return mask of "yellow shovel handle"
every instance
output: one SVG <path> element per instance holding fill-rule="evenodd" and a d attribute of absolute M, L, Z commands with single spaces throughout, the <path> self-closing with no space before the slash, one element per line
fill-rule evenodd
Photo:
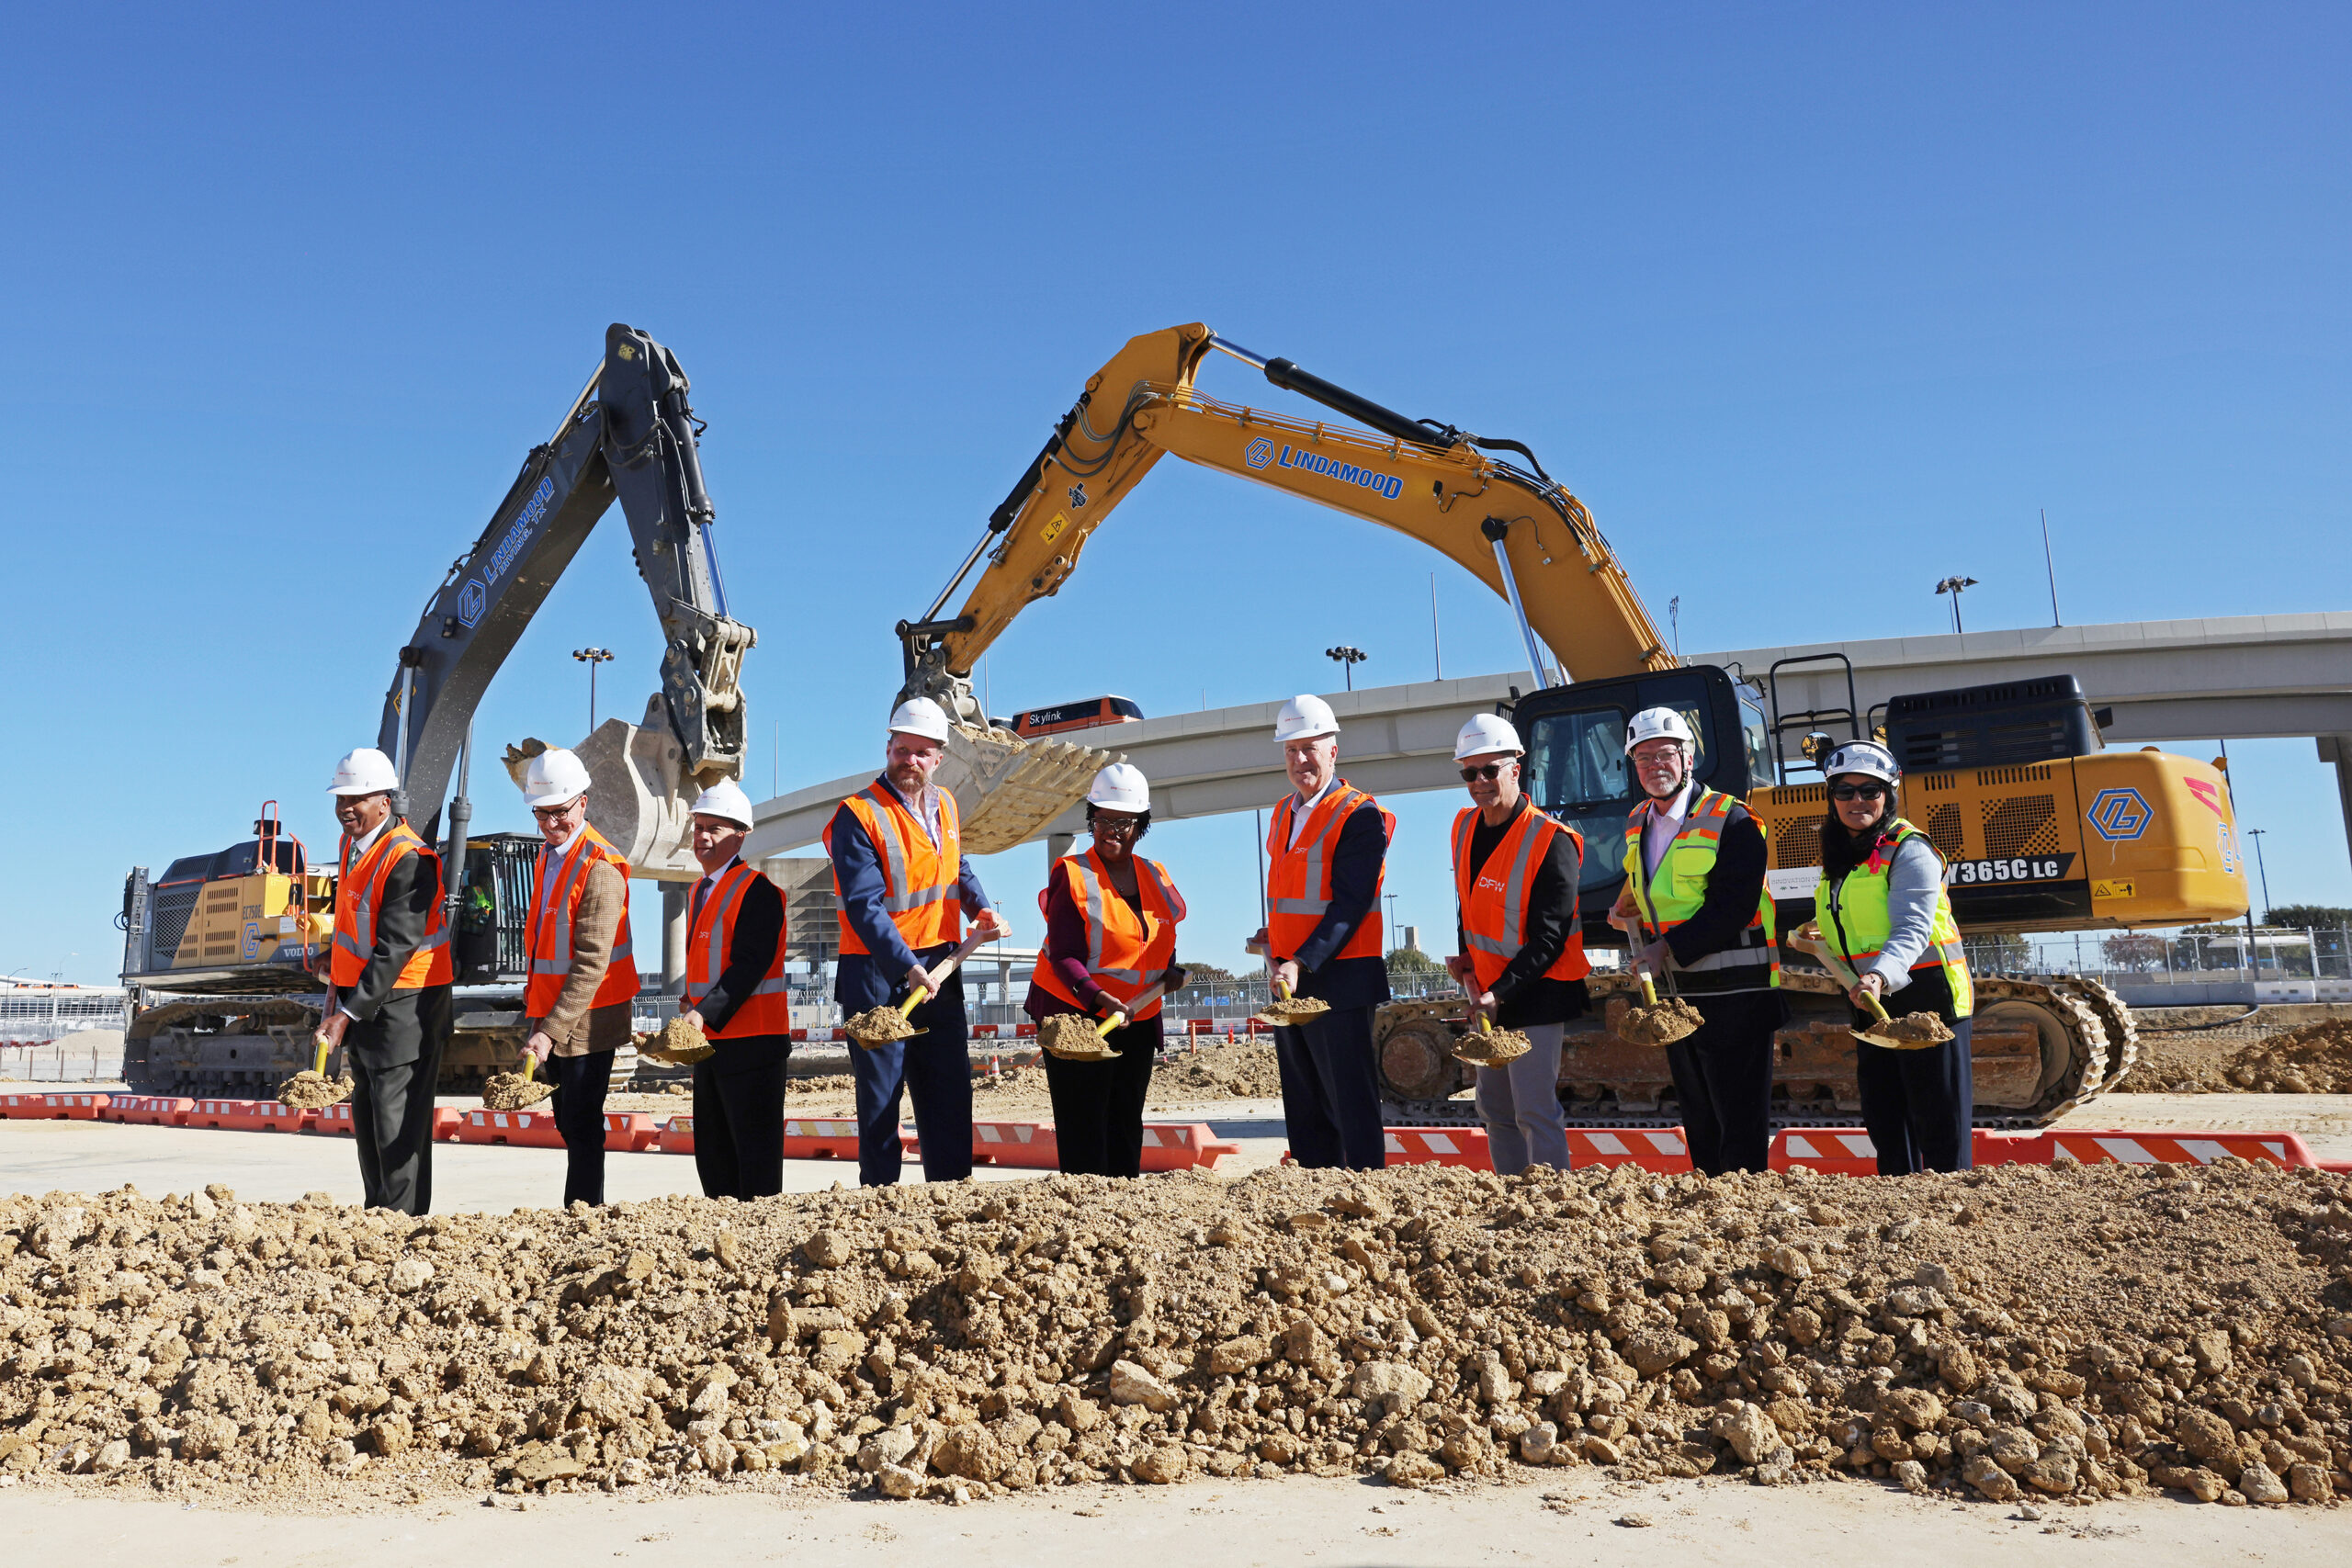
<path fill-rule="evenodd" d="M 1890 1015 L 1874 993 L 1865 990 L 1862 994 L 1867 1010 L 1874 1015 L 1881 1023 L 1887 1023 L 1892 1021 Z"/>
<path fill-rule="evenodd" d="M 912 1010 L 929 996 L 930 992 L 924 989 L 916 989 L 910 996 L 905 1002 L 899 1005 L 899 1010 L 902 1017 L 910 1017 Z"/>
<path fill-rule="evenodd" d="M 536 1055 L 526 1053 L 524 1066 L 523 1077 L 526 1082 L 532 1081 L 539 1060 Z"/>
<path fill-rule="evenodd" d="M 1647 1005 L 1654 1008 L 1659 1004 L 1652 977 L 1645 971 L 1637 971 L 1637 977 Z"/>
<path fill-rule="evenodd" d="M 313 1071 L 317 1076 L 323 1077 L 328 1057 L 333 1046 L 324 1034 L 321 1033 L 315 1037 L 316 1052 L 316 1058 Z"/>

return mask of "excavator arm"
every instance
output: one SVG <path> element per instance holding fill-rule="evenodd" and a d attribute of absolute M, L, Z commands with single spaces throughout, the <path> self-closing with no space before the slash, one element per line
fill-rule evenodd
<path fill-rule="evenodd" d="M 1164 452 L 1342 511 L 1421 540 L 1470 571 L 1517 611 L 1535 682 L 1552 683 L 1545 647 L 1577 680 L 1670 668 L 1676 664 L 1617 558 L 1579 500 L 1549 479 L 1526 447 L 1399 414 L 1303 371 L 1287 360 L 1253 355 L 1194 323 L 1134 338 L 1095 376 L 989 521 L 989 532 L 922 619 L 898 626 L 906 651 L 907 694 L 928 694 L 976 720 L 967 678 L 979 655 L 1027 604 L 1056 592 L 1075 569 L 1086 541 Z M 1261 369 L 1270 382 L 1314 400 L 1367 428 L 1300 419 L 1215 400 L 1195 389 L 1195 374 L 1212 348 Z M 983 557 L 988 563 L 956 616 L 940 618 L 948 599 Z M 1521 454 L 1526 468 L 1487 455 L 1499 449 Z"/>
<path fill-rule="evenodd" d="M 675 771 L 670 791 L 741 774 L 745 730 L 740 667 L 757 633 L 730 617 L 710 532 L 715 513 L 703 481 L 688 381 L 672 353 L 635 328 L 616 323 L 607 329 L 604 360 L 549 440 L 531 450 L 512 487 L 468 555 L 452 565 L 405 648 L 383 706 L 379 738 L 431 836 L 477 706 L 488 684 L 597 521 L 617 498 L 629 523 L 638 570 L 649 587 L 665 639 L 657 706 L 666 717 L 665 754 Z"/>

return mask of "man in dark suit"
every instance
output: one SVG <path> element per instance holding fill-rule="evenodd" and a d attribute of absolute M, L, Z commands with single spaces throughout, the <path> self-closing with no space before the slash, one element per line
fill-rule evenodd
<path fill-rule="evenodd" d="M 366 1204 L 421 1216 L 430 1211 L 432 1122 L 440 1058 L 452 1032 L 452 977 L 438 855 L 392 809 L 398 777 L 386 755 L 372 748 L 352 751 L 339 764 L 330 788 L 344 831 L 334 940 L 328 951 L 329 1008 L 317 1038 L 324 1047 L 344 1046 L 354 1080 L 353 1120 Z"/>
<path fill-rule="evenodd" d="M 780 1193 L 784 1107 L 790 1041 L 786 962 L 786 907 L 782 893 L 765 874 L 739 858 L 753 820 L 749 796 L 729 780 L 703 790 L 693 807 L 692 850 L 705 872 L 691 894 L 686 987 L 681 1018 L 702 1031 L 715 1053 L 693 1066 L 695 1159 L 706 1196 L 750 1199 Z"/>

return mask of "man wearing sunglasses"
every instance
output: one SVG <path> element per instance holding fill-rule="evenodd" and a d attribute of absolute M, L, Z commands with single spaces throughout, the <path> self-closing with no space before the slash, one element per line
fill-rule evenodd
<path fill-rule="evenodd" d="M 1682 713 L 1656 706 L 1634 715 L 1626 730 L 1626 755 L 1645 798 L 1629 816 L 1624 850 L 1625 884 L 1609 920 L 1632 937 L 1634 966 L 1681 996 L 1705 1021 L 1694 1033 L 1666 1047 L 1694 1168 L 1710 1175 L 1768 1169 L 1774 1033 L 1788 1016 L 1781 994 L 1773 905 L 1764 893 L 1767 855 L 1763 832 L 1742 803 L 1695 780 L 1696 738 Z"/>
<path fill-rule="evenodd" d="M 1530 1038 L 1531 1050 L 1505 1066 L 1476 1068 L 1476 1100 L 1488 1131 L 1492 1164 L 1498 1174 L 1517 1174 L 1538 1163 L 1566 1170 L 1569 1157 L 1557 1082 L 1564 1023 L 1588 1011 L 1588 973 L 1577 908 L 1583 846 L 1579 833 L 1535 808 L 1521 789 L 1522 746 L 1514 727 L 1497 715 L 1479 714 L 1457 736 L 1456 761 L 1473 804 L 1457 815 L 1452 831 L 1459 955 L 1447 960 L 1447 967 L 1470 996 L 1474 1010 L 1498 1027 L 1521 1031 Z"/>

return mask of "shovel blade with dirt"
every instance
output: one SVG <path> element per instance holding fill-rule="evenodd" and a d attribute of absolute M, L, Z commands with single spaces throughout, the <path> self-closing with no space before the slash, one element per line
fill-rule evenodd
<path fill-rule="evenodd" d="M 1117 1058 L 1123 1054 L 1110 1047 L 1107 1038 L 1116 1025 L 1116 1018 L 1092 1020 L 1079 1012 L 1049 1016 L 1038 1028 L 1041 1048 L 1058 1058 L 1072 1061 L 1104 1061 Z M 1166 987 L 1156 982 L 1126 1005 L 1125 1012 L 1129 1019 L 1161 997 Z"/>
<path fill-rule="evenodd" d="M 914 989 L 903 1003 L 873 1008 L 848 1019 L 843 1025 L 844 1032 L 857 1045 L 871 1050 L 925 1033 L 910 1023 L 910 1013 L 992 934 L 976 929 L 951 953 L 934 975 L 933 987 Z"/>
<path fill-rule="evenodd" d="M 330 1079 L 325 1075 L 326 1062 L 333 1046 L 322 1033 L 313 1037 L 316 1053 L 314 1067 L 296 1074 L 282 1083 L 277 1094 L 278 1102 L 298 1109 L 320 1110 L 348 1100 L 354 1089 L 354 1081 L 348 1075 L 340 1079 Z"/>
<path fill-rule="evenodd" d="M 1867 1010 L 1878 1020 L 1870 1028 L 1852 1031 L 1856 1040 L 1892 1050 L 1928 1050 L 1956 1038 L 1948 1025 L 1935 1013 L 1917 1011 L 1894 1019 L 1874 994 L 1863 993 Z M 1858 976 L 1823 939 L 1816 923 L 1809 921 L 1790 936 L 1790 946 L 1819 958 L 1834 977 L 1850 991 L 1860 984 Z"/>
<path fill-rule="evenodd" d="M 526 1054 L 521 1073 L 501 1072 L 489 1075 L 484 1081 L 482 1100 L 485 1109 L 506 1111 L 520 1111 L 547 1099 L 554 1093 L 554 1086 L 535 1080 L 537 1058 Z"/>
<path fill-rule="evenodd" d="M 1695 1032 L 1704 1021 L 1695 1007 L 1677 995 L 1659 1001 L 1652 977 L 1645 971 L 1635 971 L 1646 1003 L 1643 1006 L 1629 1008 L 1617 1030 L 1618 1036 L 1632 1044 L 1662 1047 L 1683 1039 Z"/>

